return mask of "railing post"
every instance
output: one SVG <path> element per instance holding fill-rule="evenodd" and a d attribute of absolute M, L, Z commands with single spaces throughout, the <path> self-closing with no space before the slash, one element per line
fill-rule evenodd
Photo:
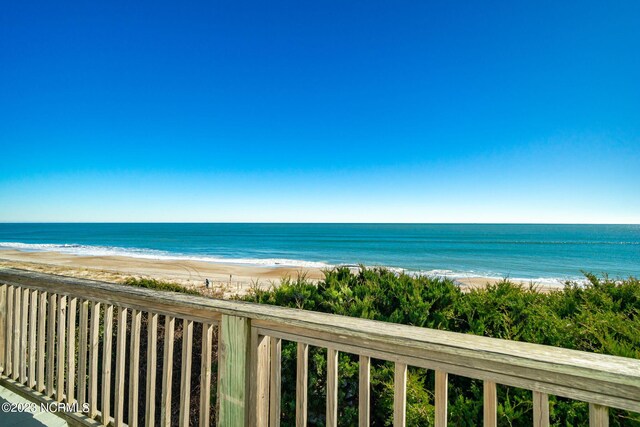
<path fill-rule="evenodd" d="M 165 318 L 163 359 L 162 374 L 161 410 L 161 426 L 170 426 L 171 422 L 171 406 L 173 362 L 174 341 L 175 321 L 175 317 L 166 315 Z"/>
<path fill-rule="evenodd" d="M 296 427 L 306 427 L 307 423 L 307 411 L 308 379 L 308 358 L 309 346 L 308 344 L 297 342 L 297 364 L 296 387 Z"/>
<path fill-rule="evenodd" d="M 484 408 L 484 427 L 495 427 L 497 424 L 497 392 L 496 383 L 492 381 L 484 380 L 483 392 L 484 400 L 483 404 Z"/>
<path fill-rule="evenodd" d="M 269 427 L 270 377 L 270 338 L 259 334 L 257 328 L 251 328 L 251 359 L 250 363 L 251 371 L 249 394 L 250 402 L 249 421 L 252 426 L 257 427 Z"/>
<path fill-rule="evenodd" d="M 126 341 L 127 319 L 128 309 L 123 307 L 119 307 L 117 314 L 116 356 L 115 371 L 115 388 L 114 411 L 114 423 L 116 427 L 123 427 L 124 412 L 125 378 Z"/>
<path fill-rule="evenodd" d="M 448 420 L 448 373 L 437 369 L 435 372 L 435 427 L 446 427 Z"/>
<path fill-rule="evenodd" d="M 4 375 L 8 377 L 12 372 L 12 349 L 14 332 L 13 334 L 13 316 L 14 294 L 14 287 L 8 285 L 5 300 L 6 311 L 5 320 L 5 354 Z"/>
<path fill-rule="evenodd" d="M 222 314 L 220 324 L 218 354 L 219 358 L 218 387 L 218 400 L 219 404 L 218 427 L 242 427 L 249 426 L 249 412 L 250 406 L 249 402 L 250 374 L 250 348 L 251 342 L 250 335 L 251 329 L 250 320 L 246 318 Z"/>
<path fill-rule="evenodd" d="M 27 367 L 28 361 L 27 357 L 28 345 L 28 327 L 29 309 L 30 291 L 27 287 L 22 290 L 22 301 L 21 324 L 20 351 L 20 378 L 19 382 L 22 384 L 27 384 Z"/>
<path fill-rule="evenodd" d="M 183 327 L 182 348 L 181 358 L 182 360 L 181 369 L 180 410 L 179 425 L 182 427 L 189 427 L 190 396 L 191 390 L 191 375 L 193 328 L 193 321 L 185 319 L 182 323 Z"/>
<path fill-rule="evenodd" d="M 20 371 L 21 359 L 20 355 L 21 339 L 21 318 L 22 296 L 22 288 L 16 287 L 14 291 L 13 312 L 14 316 L 13 323 L 13 339 L 12 372 L 11 377 L 14 381 L 18 381 Z"/>
<path fill-rule="evenodd" d="M 394 408 L 393 415 L 394 419 L 393 423 L 394 427 L 406 427 L 406 397 L 407 375 L 407 364 L 396 362 L 394 370 Z"/>
<path fill-rule="evenodd" d="M 157 339 L 158 313 L 148 312 L 147 319 L 147 365 L 146 388 L 145 422 L 146 427 L 155 426 L 155 397 L 156 391 L 157 347 L 156 343 Z"/>
<path fill-rule="evenodd" d="M 359 355 L 359 387 L 358 391 L 359 395 L 359 410 L 358 408 L 359 416 L 359 427 L 369 427 L 370 423 L 370 368 L 371 362 L 369 356 Z"/>
<path fill-rule="evenodd" d="M 89 326 L 89 300 L 80 300 L 80 320 L 79 335 L 78 339 L 79 343 L 79 348 L 78 352 L 79 356 L 78 367 L 78 403 L 82 405 L 87 402 L 87 359 L 88 347 L 87 338 Z"/>
<path fill-rule="evenodd" d="M 48 295 L 47 292 L 40 292 L 39 297 L 37 337 L 37 375 L 36 390 L 41 393 L 44 393 L 45 389 L 45 344 L 46 330 L 47 308 Z"/>
<path fill-rule="evenodd" d="M 142 312 L 134 309 L 132 312 L 130 347 L 129 384 L 129 400 L 128 411 L 129 409 L 128 424 L 131 427 L 138 427 L 138 409 L 139 387 L 140 350 L 140 336 Z"/>
<path fill-rule="evenodd" d="M 279 338 L 271 337 L 270 348 L 271 353 L 270 356 L 270 392 L 269 427 L 280 427 L 281 409 L 281 352 L 282 340 Z"/>
<path fill-rule="evenodd" d="M 534 427 L 549 427 L 549 408 L 548 395 L 544 393 L 533 391 L 533 409 Z"/>
<path fill-rule="evenodd" d="M 608 407 L 596 404 L 590 403 L 589 406 L 589 427 L 609 427 L 609 412 Z"/>
<path fill-rule="evenodd" d="M 36 349 L 37 345 L 36 340 L 37 336 L 36 334 L 38 302 L 38 291 L 34 290 L 29 292 L 31 301 L 29 307 L 29 334 L 28 355 L 29 359 L 28 366 L 29 371 L 28 376 L 28 387 L 35 390 L 36 382 Z"/>
<path fill-rule="evenodd" d="M 327 348 L 327 371 L 326 394 L 326 427 L 337 427 L 338 415 L 338 374 L 339 354 L 338 350 L 331 348 Z"/>
<path fill-rule="evenodd" d="M 89 417 L 91 418 L 95 418 L 98 412 L 98 366 L 99 338 L 100 310 L 100 303 L 93 302 L 91 309 L 90 327 L 89 364 L 89 382 L 88 387 Z"/>
<path fill-rule="evenodd" d="M 110 304 L 105 306 L 103 321 L 104 328 L 103 341 L 102 376 L 102 396 L 101 419 L 102 425 L 107 426 L 111 423 L 111 381 L 112 355 L 113 305 Z"/>
<path fill-rule="evenodd" d="M 75 401 L 75 387 L 76 365 L 76 321 L 77 297 L 69 297 L 67 315 L 68 319 L 67 332 L 68 330 L 67 343 L 67 388 L 66 401 L 71 404 Z"/>
<path fill-rule="evenodd" d="M 0 374 L 4 372 L 5 364 L 6 338 L 6 329 L 7 300 L 6 302 L 7 285 L 3 284 L 0 287 Z"/>
<path fill-rule="evenodd" d="M 49 295 L 47 322 L 46 353 L 46 394 L 48 397 L 52 397 L 54 393 L 55 357 L 55 332 L 56 318 L 57 296 L 54 292 Z"/>
<path fill-rule="evenodd" d="M 59 297 L 58 306 L 58 321 L 57 319 L 58 330 L 56 339 L 57 341 L 57 349 L 56 362 L 57 366 L 56 371 L 57 377 L 55 393 L 56 402 L 62 402 L 64 398 L 65 386 L 65 379 L 66 335 L 66 324 L 67 302 L 67 296 L 63 295 Z"/>
<path fill-rule="evenodd" d="M 5 315 L 4 328 L 5 332 L 4 363 L 4 375 L 8 377 L 11 373 L 13 361 L 12 361 L 13 331 L 13 286 L 8 286 L 5 298 Z"/>
<path fill-rule="evenodd" d="M 213 327 L 211 324 L 203 323 L 202 326 L 202 344 L 201 365 L 200 408 L 199 427 L 209 427 L 210 410 L 211 378 L 212 350 Z"/>

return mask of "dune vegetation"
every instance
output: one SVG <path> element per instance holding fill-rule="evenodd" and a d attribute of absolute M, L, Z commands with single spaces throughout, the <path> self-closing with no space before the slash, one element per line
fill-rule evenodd
<path fill-rule="evenodd" d="M 615 280 L 586 273 L 587 284 L 567 283 L 563 290 L 542 292 L 534 287 L 524 287 L 506 281 L 464 293 L 451 279 L 398 275 L 384 269 L 362 269 L 355 274 L 345 267 L 326 272 L 324 280 L 314 284 L 304 278 L 285 278 L 282 283 L 266 291 L 256 287 L 245 300 L 262 303 L 378 320 L 505 339 L 529 342 L 640 359 L 640 281 L 634 278 Z M 449 420 L 451 425 L 462 426 L 480 425 L 482 421 L 482 381 L 457 376 L 449 376 Z M 434 417 L 434 372 L 411 367 L 408 372 L 407 401 L 407 425 L 432 425 Z M 371 380 L 372 426 L 386 426 L 392 424 L 393 380 L 393 366 L 390 362 L 372 361 Z M 357 426 L 358 388 L 358 356 L 341 353 L 339 364 L 339 425 Z M 498 424 L 505 426 L 532 426 L 532 395 L 530 391 L 498 385 Z M 326 350 L 312 347 L 309 358 L 309 424 L 324 426 L 326 362 Z M 295 426 L 295 343 L 283 343 L 282 356 L 283 426 Z M 553 425 L 588 425 L 588 407 L 587 403 L 550 396 L 550 417 Z M 640 415 L 616 410 L 610 412 L 611 425 L 640 425 Z"/>

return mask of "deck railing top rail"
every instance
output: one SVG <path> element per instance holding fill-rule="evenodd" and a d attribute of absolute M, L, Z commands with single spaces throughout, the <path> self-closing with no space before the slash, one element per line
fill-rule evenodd
<path fill-rule="evenodd" d="M 88 280 L 51 275 L 9 268 L 0 268 L 0 284 L 84 299 L 134 310 L 147 311 L 208 324 L 218 323 L 223 315 L 249 319 L 251 325 L 260 335 L 302 343 L 444 372 L 586 401 L 595 404 L 640 412 L 640 360 L 611 356 L 541 345 L 335 315 L 231 300 L 223 300 Z"/>

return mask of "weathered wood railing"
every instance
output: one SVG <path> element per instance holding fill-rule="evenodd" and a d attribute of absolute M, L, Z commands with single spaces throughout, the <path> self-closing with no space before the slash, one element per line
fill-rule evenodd
<path fill-rule="evenodd" d="M 534 426 L 549 425 L 548 394 L 590 402 L 590 426 L 608 426 L 608 406 L 640 413 L 640 361 L 523 343 L 284 308 L 220 300 L 9 269 L 0 269 L 0 384 L 39 402 L 78 403 L 78 412 L 64 414 L 69 420 L 88 425 L 169 425 L 172 421 L 172 402 L 179 402 L 179 409 L 174 411 L 179 425 L 190 425 L 192 346 L 195 322 L 201 332 L 199 403 L 198 424 L 207 427 L 213 410 L 219 426 L 278 426 L 280 422 L 280 354 L 283 340 L 297 342 L 296 425 L 307 425 L 307 369 L 309 345 L 327 348 L 326 426 L 337 426 L 338 351 L 359 355 L 359 425 L 369 426 L 369 377 L 371 357 L 394 362 L 394 426 L 405 426 L 407 365 L 435 370 L 435 426 L 447 425 L 447 386 L 449 373 L 484 380 L 484 426 L 496 426 L 496 383 L 533 390 Z M 182 339 L 179 396 L 172 396 L 174 345 L 177 318 Z M 146 327 L 145 384 L 140 384 L 141 328 L 143 314 Z M 160 390 L 157 386 L 159 315 L 164 319 Z M 212 360 L 215 326 L 218 330 L 217 383 L 212 384 Z M 210 396 L 217 391 L 217 408 L 212 407 Z M 115 335 L 115 360 L 110 359 Z M 138 400 L 145 401 L 145 408 L 138 408 Z M 160 409 L 155 404 L 159 392 Z"/>

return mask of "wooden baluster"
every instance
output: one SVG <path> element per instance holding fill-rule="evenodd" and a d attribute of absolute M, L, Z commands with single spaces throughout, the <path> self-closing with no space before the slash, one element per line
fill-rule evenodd
<path fill-rule="evenodd" d="M 609 412 L 608 407 L 596 404 L 590 403 L 589 406 L 589 427 L 609 427 Z"/>
<path fill-rule="evenodd" d="M 221 315 L 218 350 L 219 360 L 218 391 L 219 401 L 219 427 L 249 425 L 249 412 L 250 408 L 249 391 L 247 387 L 247 380 L 251 375 L 250 364 L 247 358 L 251 344 L 251 328 L 249 319 L 241 317 L 226 315 Z"/>
<path fill-rule="evenodd" d="M 210 409 L 210 398 L 212 351 L 212 343 L 213 325 L 204 323 L 202 325 L 202 341 L 200 391 L 200 402 L 199 425 L 201 427 L 209 427 Z"/>
<path fill-rule="evenodd" d="M 155 409 L 156 381 L 157 359 L 157 335 L 158 315 L 154 313 L 149 312 L 147 316 L 147 364 L 146 387 L 146 404 L 145 421 L 147 427 L 153 427 L 155 424 Z"/>
<path fill-rule="evenodd" d="M 484 383 L 483 393 L 484 399 L 484 427 L 497 427 L 497 396 L 496 383 L 494 382 L 485 380 Z"/>
<path fill-rule="evenodd" d="M 338 404 L 337 400 L 338 394 L 338 357 L 339 353 L 336 349 L 327 348 L 327 375 L 326 398 L 326 423 L 327 427 L 337 427 L 337 422 Z"/>
<path fill-rule="evenodd" d="M 308 344 L 297 342 L 297 365 L 296 388 L 296 427 L 306 427 L 307 423 L 307 407 L 308 385 L 308 352 L 309 348 Z"/>
<path fill-rule="evenodd" d="M 12 380 L 17 381 L 20 375 L 21 363 L 20 351 L 21 345 L 21 320 L 22 298 L 22 288 L 16 287 L 14 294 L 14 311 L 13 328 L 14 326 L 13 335 L 14 335 L 13 342 L 13 361 Z"/>
<path fill-rule="evenodd" d="M 437 370 L 435 372 L 435 427 L 443 427 L 447 426 L 448 418 L 448 373 Z"/>
<path fill-rule="evenodd" d="M 27 384 L 27 368 L 28 356 L 27 352 L 28 338 L 28 325 L 29 311 L 30 289 L 24 288 L 22 294 L 21 323 L 20 350 L 20 384 Z"/>
<path fill-rule="evenodd" d="M 52 397 L 54 393 L 55 365 L 55 334 L 56 322 L 57 300 L 57 295 L 52 293 L 49 297 L 47 321 L 47 336 L 46 369 L 46 394 L 48 397 Z"/>
<path fill-rule="evenodd" d="M 79 338 L 78 339 L 79 344 L 78 357 L 78 402 L 80 406 L 87 403 L 87 354 L 88 350 L 87 346 L 89 315 L 89 301 L 83 299 L 80 304 Z"/>
<path fill-rule="evenodd" d="M 29 340 L 28 351 L 29 361 L 28 366 L 29 370 L 28 375 L 28 388 L 34 389 L 36 385 L 36 346 L 37 348 L 36 340 L 37 324 L 38 320 L 37 316 L 38 304 L 38 291 L 32 290 L 30 296 L 29 319 Z"/>
<path fill-rule="evenodd" d="M 14 301 L 14 294 L 15 288 L 12 286 L 8 286 L 6 296 L 6 307 L 5 336 L 6 340 L 5 351 L 5 369 L 4 374 L 8 377 L 12 374 L 13 354 L 13 339 L 14 335 L 13 324 L 14 313 L 13 315 Z"/>
<path fill-rule="evenodd" d="M 164 341 L 163 364 L 162 384 L 161 405 L 161 426 L 169 426 L 171 422 L 171 391 L 173 367 L 174 327 L 175 329 L 175 318 L 167 315 L 165 318 L 165 332 Z"/>
<path fill-rule="evenodd" d="M 549 427 L 549 408 L 548 395 L 544 393 L 533 391 L 533 411 L 534 427 Z"/>
<path fill-rule="evenodd" d="M 0 374 L 5 373 L 6 359 L 6 341 L 8 337 L 6 330 L 7 306 L 7 290 L 8 286 L 5 284 L 0 284 Z"/>
<path fill-rule="evenodd" d="M 114 423 L 116 427 L 122 427 L 124 422 L 124 400 L 125 368 L 126 344 L 127 308 L 119 307 L 117 313 L 117 325 L 116 348 L 115 373 L 114 416 Z"/>
<path fill-rule="evenodd" d="M 111 405 L 111 386 L 112 352 L 113 318 L 113 305 L 106 305 L 104 312 L 104 329 L 103 348 L 102 381 L 102 396 L 101 419 L 103 425 L 105 426 L 109 425 L 111 417 L 110 415 Z"/>
<path fill-rule="evenodd" d="M 396 362 L 394 372 L 394 427 L 402 427 L 406 426 L 406 395 L 407 373 L 407 364 Z"/>
<path fill-rule="evenodd" d="M 270 398 L 269 419 L 269 427 L 280 427 L 281 409 L 281 351 L 282 341 L 280 338 L 270 337 L 270 388 L 269 394 Z"/>
<path fill-rule="evenodd" d="M 89 417 L 91 418 L 95 418 L 98 411 L 98 368 L 99 336 L 100 314 L 100 303 L 96 302 L 93 302 L 91 307 L 90 330 L 89 359 L 89 382 L 88 387 Z"/>
<path fill-rule="evenodd" d="M 56 399 L 57 402 L 63 402 L 65 379 L 65 363 L 66 323 L 67 301 L 67 296 L 62 296 L 59 298 L 57 314 L 58 312 L 57 352 L 56 362 L 57 366 Z"/>
<path fill-rule="evenodd" d="M 44 393 L 45 389 L 45 359 L 46 337 L 47 302 L 48 298 L 47 292 L 41 292 L 39 296 L 38 319 L 37 342 L 37 360 L 38 369 L 36 390 L 39 392 Z"/>
<path fill-rule="evenodd" d="M 191 374 L 192 352 L 193 330 L 193 321 L 184 319 L 183 324 L 182 349 L 181 358 L 181 375 L 180 402 L 179 425 L 181 427 L 189 427 L 190 404 L 191 382 L 190 384 Z"/>
<path fill-rule="evenodd" d="M 370 357 L 361 355 L 359 357 L 359 427 L 368 427 L 370 424 Z"/>
<path fill-rule="evenodd" d="M 270 383 L 269 376 L 270 363 L 269 365 L 270 349 L 270 342 L 269 337 L 259 335 L 256 328 L 252 328 L 252 370 L 251 375 L 252 375 L 250 392 L 254 394 L 251 399 L 252 404 L 251 409 L 253 411 L 250 417 L 250 423 L 258 427 L 268 427 L 269 419 L 269 387 Z"/>
<path fill-rule="evenodd" d="M 137 427 L 138 423 L 138 409 L 139 387 L 139 372 L 140 350 L 140 339 L 141 319 L 142 313 L 138 310 L 133 309 L 132 314 L 131 328 L 130 349 L 129 383 L 129 408 L 128 423 L 129 427 Z"/>
<path fill-rule="evenodd" d="M 15 290 L 14 286 L 10 286 L 7 288 L 6 305 L 7 309 L 6 320 L 6 337 L 5 360 L 5 374 L 8 378 L 12 374 L 13 368 L 13 356 L 14 334 L 13 324 L 15 299 L 14 298 Z"/>
<path fill-rule="evenodd" d="M 68 316 L 68 325 L 67 348 L 67 388 L 66 401 L 72 404 L 75 400 L 75 379 L 76 371 L 75 346 L 76 340 L 75 336 L 76 330 L 76 321 L 77 299 L 76 297 L 69 297 Z"/>

